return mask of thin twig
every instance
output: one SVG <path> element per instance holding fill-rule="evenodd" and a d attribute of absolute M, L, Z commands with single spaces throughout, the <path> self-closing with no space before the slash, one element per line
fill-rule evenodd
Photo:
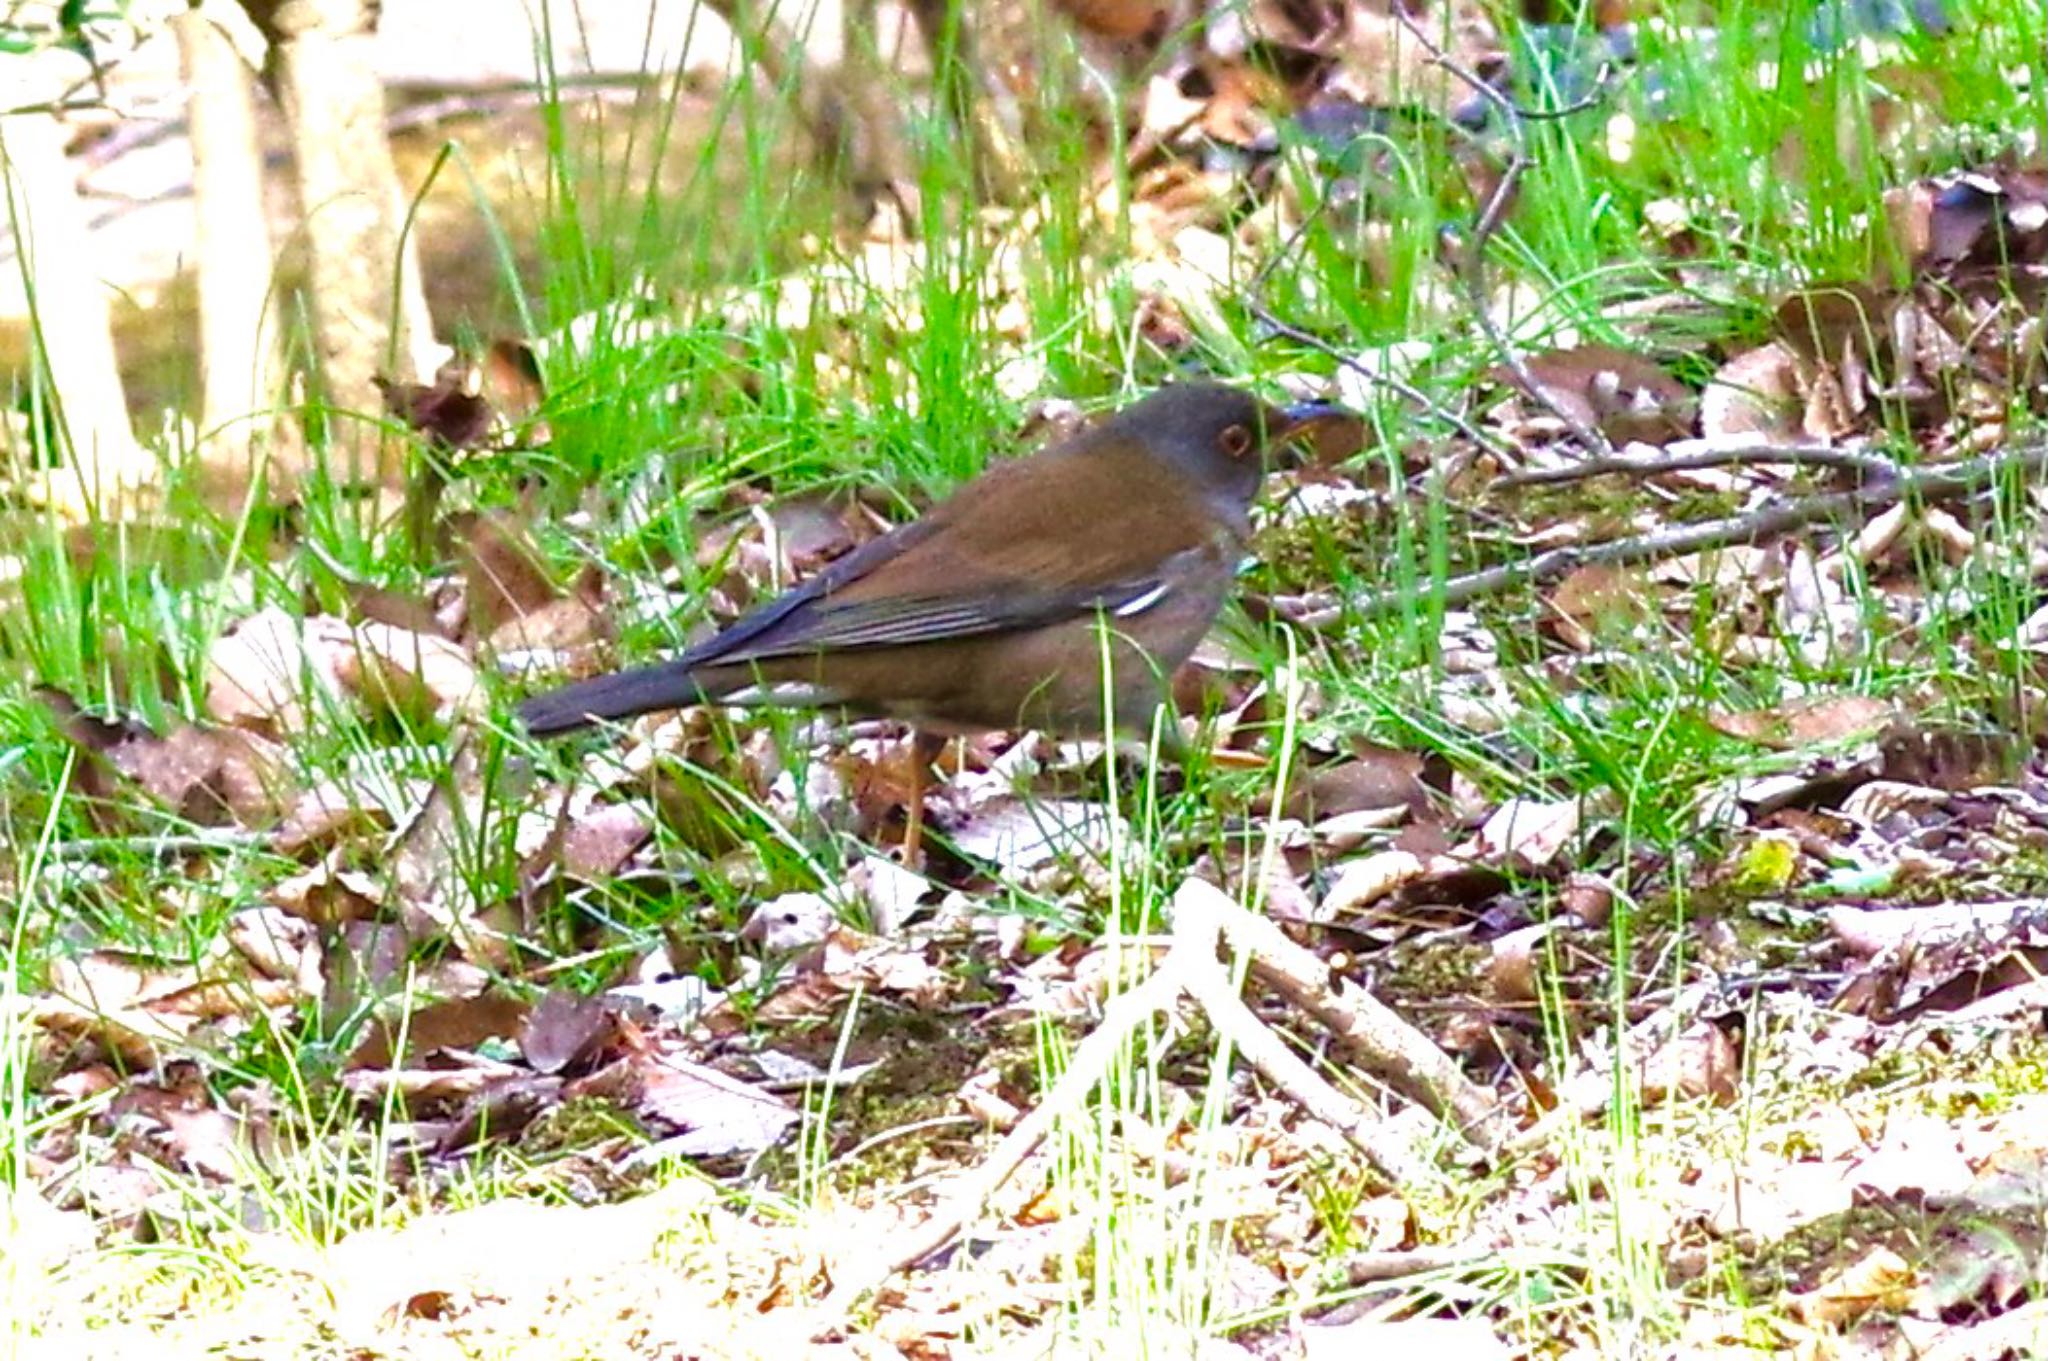
<path fill-rule="evenodd" d="M 1539 553 L 1527 559 L 1452 578 L 1430 596 L 1445 606 L 1454 606 L 1519 586 L 1554 580 L 1579 567 L 1628 565 L 1750 542 L 1826 520 L 1858 521 L 1875 511 L 1908 500 L 1935 501 L 1977 491 L 2011 473 L 2037 474 L 2048 468 L 2048 441 L 1956 463 L 1902 472 L 1896 479 L 1869 484 L 1850 490 L 1770 505 L 1753 512 L 1594 545 L 1570 545 Z M 1294 621 L 1304 627 L 1321 627 L 1344 614 L 1374 614 L 1412 600 L 1412 589 L 1395 589 L 1348 598 L 1342 605 Z"/>
<path fill-rule="evenodd" d="M 55 843 L 49 849 L 50 859 L 68 862 L 105 862 L 112 855 L 139 854 L 149 856 L 208 854 L 261 849 L 273 840 L 270 832 L 224 828 L 218 830 L 184 834 L 140 835 L 124 837 L 89 838 Z"/>
<path fill-rule="evenodd" d="M 1305 345 L 1364 378 L 1370 384 L 1393 392 L 1425 413 L 1433 415 L 1482 448 L 1508 461 L 1513 455 L 1497 438 L 1490 436 L 1456 412 L 1440 404 L 1422 390 L 1390 374 L 1378 372 L 1309 331 L 1282 320 L 1266 300 L 1266 290 L 1278 265 L 1291 256 L 1331 203 L 1327 196 L 1318 200 L 1301 221 L 1263 262 L 1246 286 L 1246 304 L 1255 321 L 1270 334 Z"/>
<path fill-rule="evenodd" d="M 1511 151 L 1499 177 L 1481 210 L 1463 252 L 1459 270 L 1477 323 L 1519 386 L 1557 416 L 1577 440 L 1600 456 L 1612 455 L 1613 449 L 1605 435 L 1539 384 L 1491 312 L 1486 289 L 1486 252 L 1518 190 L 1520 180 L 1532 163 L 1527 147 L 1527 112 L 1515 101 L 1454 58 L 1422 29 L 1417 21 L 1397 5 L 1390 10 L 1397 21 L 1429 53 L 1432 61 L 1471 89 L 1501 116 L 1507 131 Z"/>
<path fill-rule="evenodd" d="M 1497 477 L 1489 485 L 1495 489 L 1556 485 L 1611 474 L 1651 477 L 1670 473 L 1733 465 L 1761 465 L 1776 464 L 1847 469 L 1862 473 L 1866 479 L 1896 479 L 1903 474 L 1898 463 L 1882 455 L 1827 446 L 1782 444 L 1766 441 L 1724 442 L 1705 440 L 1684 440 L 1667 445 L 1659 454 L 1647 455 L 1620 453 L 1585 459 L 1558 467 L 1520 470 Z"/>

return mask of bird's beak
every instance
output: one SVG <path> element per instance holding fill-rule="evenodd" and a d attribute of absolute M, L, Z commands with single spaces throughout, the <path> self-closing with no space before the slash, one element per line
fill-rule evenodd
<path fill-rule="evenodd" d="M 1271 435 L 1272 440 L 1289 439 L 1324 422 L 1347 419 L 1356 419 L 1355 413 L 1335 403 L 1326 401 L 1305 401 L 1282 408 L 1281 413 L 1284 418 L 1283 426 Z"/>
<path fill-rule="evenodd" d="M 1306 401 L 1279 408 L 1280 421 L 1277 429 L 1269 431 L 1267 443 L 1270 450 L 1290 449 L 1294 460 L 1317 457 L 1314 453 L 1329 437 L 1343 443 L 1342 435 L 1325 434 L 1341 424 L 1360 425 L 1360 417 L 1348 408 L 1328 401 Z"/>

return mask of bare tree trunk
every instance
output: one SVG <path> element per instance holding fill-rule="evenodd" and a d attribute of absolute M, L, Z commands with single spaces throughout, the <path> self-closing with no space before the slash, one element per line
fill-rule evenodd
<path fill-rule="evenodd" d="M 65 510 L 85 519 L 114 514 L 130 493 L 153 482 L 157 464 L 134 438 L 111 334 L 108 292 L 97 272 L 88 218 L 77 192 L 76 172 L 65 153 L 63 126 L 45 113 L 0 117 L 0 172 L 26 278 L 35 326 L 36 356 L 59 414 L 70 461 L 70 468 L 52 471 L 48 493 Z"/>
<path fill-rule="evenodd" d="M 198 10 L 171 17 L 189 95 L 189 117 L 194 165 L 195 251 L 200 309 L 201 433 L 199 452 L 206 488 L 232 498 L 247 494 L 267 470 L 287 487 L 295 480 L 297 444 L 281 409 L 284 370 L 273 290 L 276 255 L 267 225 L 250 74 L 228 37 Z"/>
<path fill-rule="evenodd" d="M 374 376 L 412 378 L 435 369 L 434 344 L 413 239 L 400 240 L 406 209 L 385 132 L 386 104 L 371 52 L 377 4 L 370 0 L 250 0 L 249 10 L 272 41 L 278 89 L 291 128 L 307 247 L 316 357 L 329 406 L 370 416 L 382 409 Z M 329 442 L 349 457 L 332 475 L 353 483 L 395 486 L 402 480 L 401 446 L 368 426 L 335 424 Z"/>

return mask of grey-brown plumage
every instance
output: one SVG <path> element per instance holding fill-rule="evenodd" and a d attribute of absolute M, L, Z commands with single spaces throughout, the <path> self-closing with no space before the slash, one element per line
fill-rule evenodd
<path fill-rule="evenodd" d="M 1191 383 L 1167 387 L 1042 453 L 993 467 L 915 520 L 864 546 L 672 661 L 580 682 L 525 702 L 519 714 L 531 733 L 549 734 L 651 711 L 707 702 L 811 704 L 907 721 L 931 733 L 1036 727 L 1069 734 L 1102 733 L 1105 717 L 1130 730 L 1148 725 L 1166 676 L 1188 656 L 1218 614 L 1246 546 L 1249 508 L 1260 486 L 1266 448 L 1325 408 L 1280 410 L 1226 385 Z M 1109 656 L 1113 715 L 1105 715 L 1102 658 Z"/>

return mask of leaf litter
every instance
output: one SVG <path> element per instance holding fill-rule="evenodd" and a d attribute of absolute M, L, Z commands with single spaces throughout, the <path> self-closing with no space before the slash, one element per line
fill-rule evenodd
<path fill-rule="evenodd" d="M 1468 482 L 1481 557 L 1647 539 L 1634 565 L 1577 562 L 1541 588 L 1525 621 L 1488 606 L 1442 611 L 1430 701 L 1468 734 L 1500 734 L 1554 703 L 1604 703 L 1599 677 L 1648 649 L 1714 660 L 1743 682 L 1672 717 L 1743 751 L 1745 774 L 1690 792 L 1704 837 L 1682 852 L 1645 850 L 1621 806 L 1475 748 L 1425 755 L 1344 732 L 1343 701 L 1210 652 L 1175 684 L 1189 732 L 1269 764 L 1283 713 L 1305 723 L 1297 778 L 1184 862 L 1133 838 L 1127 801 L 1102 794 L 1119 752 L 1010 735 L 954 743 L 931 801 L 941 847 L 920 871 L 890 860 L 909 786 L 900 731 L 814 722 L 773 739 L 740 714 L 643 719 L 572 773 L 503 769 L 479 749 L 500 671 L 584 674 L 615 663 L 615 639 L 676 600 L 593 566 L 558 581 L 519 516 L 454 514 L 457 572 L 428 599 L 354 598 L 353 615 L 258 610 L 232 622 L 207 652 L 201 722 L 155 730 L 51 698 L 52 719 L 91 761 L 97 827 L 205 876 L 228 841 L 172 847 L 186 826 L 247 830 L 285 866 L 199 950 L 71 948 L 24 1012 L 55 1115 L 37 1125 L 6 1215 L 46 1241 L 204 1240 L 204 1215 L 314 1155 L 271 1078 L 216 1084 L 237 1042 L 326 1020 L 352 1039 L 333 1070 L 345 1120 L 377 1125 L 383 1171 L 431 1204 L 463 1157 L 565 1148 L 532 1185 L 613 1205 L 501 1199 L 307 1247 L 258 1234 L 306 1344 L 425 1355 L 459 1326 L 511 1334 L 630 1318 L 612 1354 L 768 1354 L 841 1329 L 859 1299 L 898 1354 L 948 1355 L 985 1319 L 1052 1320 L 1059 1261 L 1090 1241 L 1043 1139 L 1087 1091 L 1017 1065 L 1016 1017 L 1058 1018 L 1099 1050 L 1141 1009 L 1236 1045 L 1261 1079 L 1231 1082 L 1221 1123 L 1196 1120 L 1201 1074 L 1169 1063 L 1162 1109 L 1123 1114 L 1115 1152 L 1176 1178 L 1211 1176 L 1205 1211 L 1260 1235 L 1218 1295 L 1239 1318 L 1310 1310 L 1262 1339 L 1305 1356 L 1368 1343 L 1524 1356 L 1486 1273 L 1518 1253 L 1545 1252 L 1580 1277 L 1606 1244 L 1576 1177 L 1621 1158 L 1601 1111 L 1640 1103 L 1635 1213 L 1668 1227 L 1669 1280 L 1682 1292 L 1727 1269 L 1777 1308 L 1771 1349 L 1988 1354 L 2025 1321 L 2039 1285 L 2040 1100 L 1999 1075 L 2038 1060 L 2046 782 L 2029 707 L 1958 725 L 1932 686 L 1853 691 L 1856 662 L 1925 644 L 1929 554 L 1956 565 L 1987 549 L 1980 483 L 1705 547 L 1659 545 L 1701 494 L 1751 515 L 1801 496 L 1841 496 L 2014 444 L 2013 414 L 2043 405 L 2044 173 L 1996 163 L 1906 183 L 1887 200 L 1911 282 L 1803 284 L 1774 298 L 1768 335 L 1721 339 L 1706 370 L 1649 347 L 1578 338 L 1495 369 L 1456 414 L 1487 437 L 1420 459 Z M 1259 170 L 1294 140 L 1471 94 L 1392 12 L 1364 4 L 1258 4 L 1153 79 L 1140 129 L 1166 157 L 1136 177 L 1137 301 L 1152 345 L 1179 350 L 1314 207 Z M 731 617 L 878 532 L 867 506 L 746 490 L 698 540 L 712 618 Z M 1333 457 L 1287 487 L 1253 605 L 1331 640 L 1366 606 L 1289 558 L 1287 535 L 1373 536 L 1409 489 Z M 771 288 L 713 300 L 728 326 L 810 326 L 843 304 L 885 301 L 896 328 L 921 326 L 922 243 L 880 231 L 850 268 L 819 259 Z M 904 1185 L 834 1183 L 797 1226 L 717 1194 L 787 1148 L 828 1091 L 831 1155 L 927 1122 L 956 1136 L 911 1142 Z M 336 721 L 452 744 L 456 757 L 300 779 L 292 755 Z M 505 413 L 464 407 L 489 387 L 468 368 L 394 397 L 394 412 L 453 451 L 499 439 Z M 2031 698 L 2036 621 L 1972 617 L 1964 662 L 2001 657 Z M 1179 910 L 1114 947 L 1097 930 L 1133 878 L 1155 874 Z M 1733 1350 L 1754 1325 L 1697 1293 L 1682 1318 L 1685 1354 Z M 146 1322 L 187 1344 L 268 1346 L 204 1311 Z M 1149 32 L 1157 7 L 1068 5 L 1107 42 Z M 1352 161 L 1321 181 L 1371 228 L 1375 165 Z M 1441 1196 L 1471 1166 L 1509 1173 L 1456 1214 Z M 1012 266 L 977 281 L 995 317 L 1025 291 Z M 1347 1059 L 1317 1070 L 1280 1039 L 1318 1034 Z M 1245 993 L 1213 967 L 1220 938 L 1254 961 Z M 1646 209 L 1676 244 L 1711 205 Z M 1474 200 L 1498 172 L 1481 145 L 1461 156 Z M 1398 370 L 1381 359 L 1340 370 L 1368 396 Z M 1428 307 L 1460 305 L 1446 266 L 1416 289 Z M 1309 1189 L 1342 1164 L 1356 1197 L 1312 1203 Z M 74 1305 L 118 1288 L 82 1269 L 66 1287 Z M 1476 15 L 1462 17 L 1451 58 L 1478 60 Z M 514 852 L 516 876 L 479 866 L 491 837 Z M 639 895 L 686 904 L 651 927 Z M 764 824 L 804 872 L 761 852 Z M 1642 885 L 1683 883 L 1677 913 Z M 1358 1294 L 1325 1310 L 1332 1271 Z M 1545 1345 L 1586 1347 L 1564 1321 Z M 1217 885 L 1270 907 L 1243 915 Z M 1284 79 L 1251 52 L 1290 54 Z"/>

